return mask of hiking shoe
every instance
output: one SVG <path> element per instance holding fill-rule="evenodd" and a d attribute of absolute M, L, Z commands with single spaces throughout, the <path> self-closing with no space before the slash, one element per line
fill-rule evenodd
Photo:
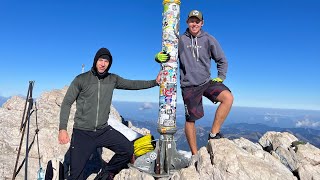
<path fill-rule="evenodd" d="M 208 140 L 213 139 L 218 139 L 223 138 L 223 134 L 219 132 L 220 133 L 215 134 L 215 135 L 211 133 L 209 133 L 208 138 Z"/>
<path fill-rule="evenodd" d="M 115 174 L 108 171 L 104 171 L 102 170 L 101 172 L 97 174 L 97 176 L 93 179 L 96 180 L 113 180 L 115 175 L 113 175 Z"/>
<path fill-rule="evenodd" d="M 197 154 L 193 155 L 192 155 L 188 166 L 192 166 L 192 165 L 196 167 L 197 168 L 198 163 L 199 159 L 199 155 Z"/>

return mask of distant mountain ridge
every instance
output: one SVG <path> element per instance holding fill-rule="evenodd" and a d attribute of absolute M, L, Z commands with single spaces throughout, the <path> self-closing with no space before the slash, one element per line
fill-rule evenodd
<path fill-rule="evenodd" d="M 299 140 L 310 143 L 319 148 L 320 148 L 320 130 L 317 130 L 309 128 L 286 128 L 272 127 L 262 124 L 235 123 L 233 124 L 229 124 L 222 127 L 221 131 L 225 137 L 231 140 L 236 139 L 242 137 L 247 139 L 253 142 L 257 142 L 265 133 L 269 131 L 284 132 L 288 132 L 296 136 Z M 177 131 L 174 136 L 177 141 L 177 148 L 182 150 L 189 151 L 189 147 L 185 136 L 183 124 L 177 122 Z M 157 121 L 145 121 L 143 122 L 135 120 L 129 119 L 135 126 L 140 128 L 144 127 L 150 130 L 151 134 L 156 138 L 159 138 L 160 134 L 157 131 Z M 207 142 L 208 134 L 210 131 L 211 127 L 205 127 L 197 125 L 197 141 L 198 147 L 206 146 Z"/>
<path fill-rule="evenodd" d="M 0 96 L 0 108 L 9 98 L 10 100 L 10 97 L 6 97 Z"/>
<path fill-rule="evenodd" d="M 320 130 L 320 111 L 310 110 L 277 109 L 267 108 L 241 107 L 237 107 L 233 107 L 224 124 L 225 125 L 239 123 L 255 124 L 260 123 L 269 126 L 284 128 L 310 128 Z M 129 102 L 124 102 L 114 101 L 113 104 L 115 107 L 124 118 L 129 118 L 134 119 L 140 121 L 157 121 L 158 117 L 159 109 L 159 103 Z M 197 121 L 196 124 L 203 127 L 207 126 L 211 126 L 217 105 L 204 105 L 204 110 L 205 114 L 204 117 Z M 183 104 L 177 104 L 176 117 L 176 122 L 184 124 L 185 119 L 184 108 Z"/>

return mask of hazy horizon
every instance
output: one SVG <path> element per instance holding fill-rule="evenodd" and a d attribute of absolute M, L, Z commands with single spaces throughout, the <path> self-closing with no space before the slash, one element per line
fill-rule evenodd
<path fill-rule="evenodd" d="M 233 107 L 246 108 L 255 108 L 270 109 L 287 110 L 299 110 L 312 111 L 316 111 L 320 113 L 320 109 L 306 109 L 300 108 L 302 109 L 296 108 L 285 108 L 273 107 L 253 106 L 249 106 L 233 105 Z M 9 99 L 14 96 L 26 97 L 27 93 L 27 90 L 25 95 L 21 94 L 14 95 L 10 96 L 0 96 L 0 107 L 4 102 L 1 101 L 1 100 L 6 99 L 6 100 Z M 159 102 L 151 101 L 147 102 L 143 101 L 129 101 L 117 100 L 113 100 L 113 102 L 117 102 L 140 103 L 151 103 L 156 104 Z M 204 105 L 207 106 L 217 106 L 215 105 L 214 105 L 210 102 L 208 100 L 204 99 Z M 179 102 L 178 101 L 177 106 L 183 106 L 183 103 Z M 39 98 L 40 95 L 36 97 L 32 97 L 35 99 Z"/>
<path fill-rule="evenodd" d="M 248 123 L 259 123 L 273 126 L 278 127 L 288 127 L 292 128 L 299 127 L 305 127 L 312 128 L 320 130 L 320 111 L 316 110 L 305 110 L 289 109 L 271 108 L 251 107 L 247 107 L 233 106 L 224 124 L 241 123 L 241 122 Z M 158 103 L 129 102 L 117 101 L 113 101 L 113 105 L 121 115 L 125 118 L 137 119 L 146 120 L 158 120 L 158 114 L 159 108 Z M 204 105 L 204 110 L 205 114 L 203 118 L 202 118 L 195 123 L 202 125 L 211 126 L 217 105 Z M 176 112 L 176 123 L 184 123 L 184 109 L 182 104 L 178 104 Z"/>
<path fill-rule="evenodd" d="M 273 108 L 261 107 L 253 107 L 233 106 L 224 124 L 226 125 L 234 123 L 249 123 L 253 124 L 258 123 L 265 124 L 270 126 L 286 128 L 306 127 L 309 128 L 320 129 L 320 110 L 296 109 Z M 157 102 L 139 102 L 121 101 L 117 101 L 113 100 L 112 104 L 123 117 L 126 118 L 140 120 L 151 120 L 158 121 L 159 103 Z M 197 124 L 200 125 L 211 126 L 217 105 L 208 104 L 204 104 L 204 117 L 197 121 Z M 184 123 L 184 107 L 182 103 L 178 103 L 176 111 L 176 123 Z M 0 107 L 8 99 L 3 99 L 0 95 Z"/>

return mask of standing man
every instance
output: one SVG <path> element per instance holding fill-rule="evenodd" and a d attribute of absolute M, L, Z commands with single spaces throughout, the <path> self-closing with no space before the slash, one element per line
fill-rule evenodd
<path fill-rule="evenodd" d="M 186 119 L 185 128 L 185 133 L 191 150 L 192 156 L 190 164 L 195 165 L 199 158 L 197 149 L 196 134 L 195 121 L 203 117 L 204 115 L 202 100 L 202 96 L 204 96 L 214 103 L 220 102 L 220 103 L 216 111 L 211 131 L 208 136 L 208 140 L 213 139 L 218 139 L 223 137 L 220 129 L 230 111 L 233 101 L 233 97 L 229 88 L 224 85 L 223 82 L 226 78 L 228 63 L 223 51 L 219 43 L 213 36 L 201 29 L 204 24 L 203 14 L 197 10 L 192 10 L 188 16 L 187 23 L 188 27 L 183 35 L 180 36 L 178 50 L 180 74 L 180 81 L 185 108 Z M 156 53 L 156 62 L 165 62 L 171 57 L 164 52 Z M 211 58 L 215 61 L 217 69 L 217 77 L 211 80 Z"/>
<path fill-rule="evenodd" d="M 127 164 L 133 156 L 133 144 L 126 137 L 116 130 L 111 127 L 108 123 L 111 102 L 114 89 L 137 90 L 150 88 L 158 85 L 160 78 L 159 73 L 156 80 L 145 81 L 135 80 L 127 80 L 115 74 L 108 73 L 113 61 L 112 55 L 109 50 L 105 48 L 101 48 L 97 52 L 94 58 L 92 69 L 85 73 L 78 75 L 72 82 L 68 89 L 61 106 L 59 130 L 59 134 L 58 139 L 60 144 L 67 144 L 70 140 L 67 130 L 67 125 L 72 104 L 76 101 L 76 112 L 74 118 L 74 123 L 71 141 L 71 152 L 70 179 L 75 179 L 80 180 L 84 179 L 83 172 L 85 165 L 90 156 L 97 147 L 106 147 L 115 153 L 104 170 L 110 180 L 116 174 L 124 168 L 127 168 Z"/>

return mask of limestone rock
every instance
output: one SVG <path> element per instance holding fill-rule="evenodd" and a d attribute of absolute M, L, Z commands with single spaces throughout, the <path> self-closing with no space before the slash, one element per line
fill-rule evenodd
<path fill-rule="evenodd" d="M 26 100 L 19 96 L 14 96 L 12 97 L 3 104 L 3 108 L 7 109 L 8 110 L 15 110 L 22 111 L 24 108 L 25 102 Z"/>
<path fill-rule="evenodd" d="M 36 132 L 37 126 L 39 130 L 38 134 L 41 166 L 45 169 L 48 161 L 54 158 L 56 158 L 63 161 L 65 154 L 71 144 L 61 145 L 58 142 L 58 130 L 60 107 L 68 87 L 67 86 L 62 89 L 58 89 L 42 93 L 38 99 L 33 99 L 36 103 L 36 107 L 33 103 L 32 113 L 30 117 L 29 136 L 29 143 L 34 142 L 29 153 L 28 164 L 28 179 L 36 179 L 36 174 L 39 167 L 39 158 L 37 148 L 38 150 L 36 139 L 37 139 Z M 14 96 L 5 103 L 0 110 L 0 148 L 1 152 L 0 157 L 0 179 L 12 179 L 15 164 L 19 148 L 21 138 L 23 133 L 19 130 L 22 122 L 23 111 L 25 106 L 26 100 L 18 96 Z M 71 109 L 68 126 L 68 131 L 70 137 L 72 133 L 73 120 L 75 111 L 75 102 Z M 21 148 L 18 166 L 19 167 L 26 154 L 26 134 L 24 137 Z M 113 152 L 104 148 L 102 157 L 108 162 L 113 155 Z M 113 106 L 111 106 L 110 116 L 121 121 L 121 118 L 119 114 Z M 24 165 L 16 178 L 17 179 L 24 179 Z M 148 130 L 142 130 L 131 125 L 132 127 L 141 132 L 145 132 Z M 93 179 L 91 176 L 87 179 Z M 26 127 L 24 131 L 28 131 Z M 27 109 L 29 104 L 27 103 Z"/>
<path fill-rule="evenodd" d="M 312 145 L 308 143 L 306 144 L 301 144 L 297 146 L 296 155 L 297 160 L 298 158 L 298 167 L 296 171 L 301 179 L 303 180 L 307 180 L 320 179 L 320 149 L 319 149 Z"/>

